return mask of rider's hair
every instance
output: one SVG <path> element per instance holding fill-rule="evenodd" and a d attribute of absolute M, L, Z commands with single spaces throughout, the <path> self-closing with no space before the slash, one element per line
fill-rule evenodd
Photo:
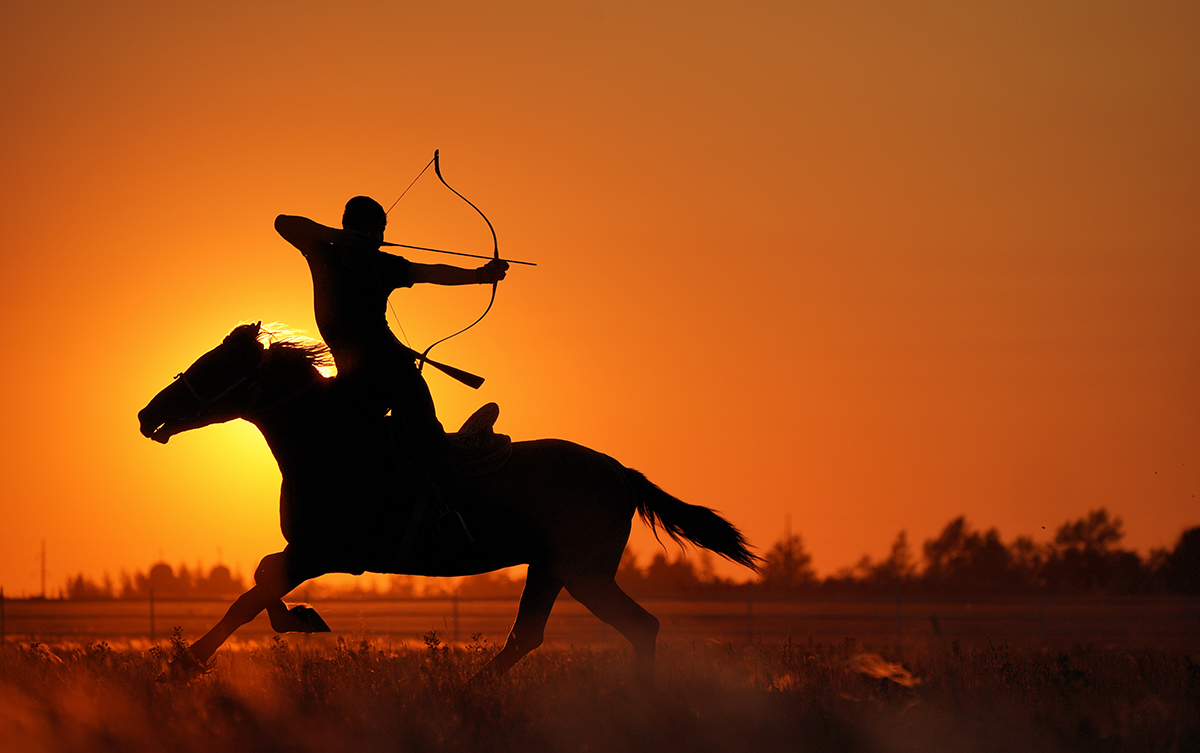
<path fill-rule="evenodd" d="M 381 205 L 371 198 L 364 196 L 357 196 L 347 201 L 342 220 L 343 228 L 350 230 L 373 230 L 385 227 L 387 222 L 387 216 Z"/>

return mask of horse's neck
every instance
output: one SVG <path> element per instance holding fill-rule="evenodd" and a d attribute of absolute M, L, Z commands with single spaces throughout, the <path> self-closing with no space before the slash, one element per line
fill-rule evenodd
<path fill-rule="evenodd" d="M 259 430 L 280 467 L 281 471 L 285 473 L 297 462 L 301 462 L 302 450 L 308 443 L 303 431 L 293 431 L 288 428 L 288 421 L 274 417 L 267 419 L 249 419 Z"/>
<path fill-rule="evenodd" d="M 322 380 L 288 399 L 277 402 L 271 410 L 247 417 L 262 433 L 284 476 L 316 473 L 315 463 L 325 472 L 352 463 L 361 471 L 387 442 L 384 419 L 356 421 L 348 417 L 333 392 L 332 383 Z"/>
<path fill-rule="evenodd" d="M 329 433 L 330 415 L 329 386 L 321 380 L 292 385 L 287 389 L 275 390 L 276 394 L 264 398 L 264 407 L 244 417 L 259 429 L 282 470 L 316 451 L 322 437 Z"/>

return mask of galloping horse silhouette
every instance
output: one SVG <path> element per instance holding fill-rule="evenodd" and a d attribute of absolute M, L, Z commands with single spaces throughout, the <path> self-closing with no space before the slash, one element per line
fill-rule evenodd
<path fill-rule="evenodd" d="M 330 630 L 316 612 L 305 606 L 287 607 L 281 599 L 305 580 L 330 572 L 371 572 L 440 576 L 475 574 L 527 563 L 527 577 L 514 625 L 504 647 L 480 672 L 498 675 L 541 644 L 552 605 L 563 587 L 601 620 L 616 628 L 634 647 L 639 675 L 652 674 L 659 621 L 620 589 L 614 578 L 636 511 L 648 525 L 756 570 L 758 560 L 739 531 L 712 510 L 680 501 L 610 457 L 577 444 L 553 439 L 513 442 L 511 456 L 499 469 L 468 481 L 470 495 L 457 509 L 474 540 L 459 527 L 434 525 L 433 515 L 416 536 L 420 504 L 412 495 L 412 476 L 397 462 L 385 416 L 372 417 L 344 408 L 336 378 L 324 377 L 317 368 L 329 357 L 322 343 L 272 338 L 257 324 L 240 325 L 153 398 L 139 414 L 142 434 L 164 444 L 175 434 L 241 417 L 262 431 L 282 474 L 281 528 L 289 546 L 265 557 L 256 570 L 254 587 L 238 598 L 219 622 L 167 671 L 180 675 L 200 671 L 226 638 L 265 609 L 276 632 L 314 632 Z"/>

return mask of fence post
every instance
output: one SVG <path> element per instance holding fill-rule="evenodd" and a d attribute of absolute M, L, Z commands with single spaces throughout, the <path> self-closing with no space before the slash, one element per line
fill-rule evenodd
<path fill-rule="evenodd" d="M 902 608 L 901 593 L 899 585 L 897 585 L 894 592 L 895 598 L 896 637 L 897 646 L 901 643 L 903 634 L 902 623 Z"/>
<path fill-rule="evenodd" d="M 1045 620 L 1044 599 L 1043 589 L 1037 588 L 1037 610 L 1038 628 L 1039 648 L 1045 648 L 1047 644 Z"/>
<path fill-rule="evenodd" d="M 1198 622 L 1196 618 L 1196 606 L 1198 599 L 1193 595 L 1189 595 L 1184 597 L 1184 612 L 1185 626 L 1184 631 L 1187 636 L 1185 640 L 1189 643 L 1196 642 L 1198 637 L 1200 637 L 1200 631 L 1197 630 Z"/>
<path fill-rule="evenodd" d="M 747 643 L 753 645 L 755 632 L 754 627 L 754 609 L 753 588 L 751 584 L 747 582 L 746 617 Z"/>
<path fill-rule="evenodd" d="M 156 637 L 155 632 L 155 601 L 153 589 L 149 589 L 149 605 L 150 627 L 150 641 L 153 645 Z"/>
<path fill-rule="evenodd" d="M 460 641 L 459 626 L 459 595 L 457 590 L 454 591 L 452 603 L 452 637 L 453 643 L 457 645 Z"/>

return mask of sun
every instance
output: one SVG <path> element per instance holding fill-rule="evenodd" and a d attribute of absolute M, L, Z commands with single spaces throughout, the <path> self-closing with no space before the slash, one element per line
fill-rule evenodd
<path fill-rule="evenodd" d="M 278 467 L 262 435 L 254 425 L 244 420 L 236 420 L 210 426 L 201 431 L 189 432 L 186 436 L 189 454 L 193 455 L 198 467 L 219 469 L 219 486 L 277 486 L 279 481 Z M 182 439 L 183 435 L 172 438 L 172 442 Z"/>

